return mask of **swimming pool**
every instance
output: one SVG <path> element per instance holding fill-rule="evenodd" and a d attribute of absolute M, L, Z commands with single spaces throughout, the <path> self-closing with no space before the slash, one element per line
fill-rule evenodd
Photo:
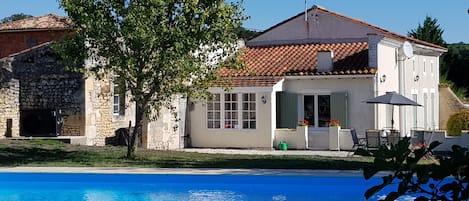
<path fill-rule="evenodd" d="M 326 176 L 304 175 L 299 176 L 285 175 L 280 176 L 274 175 L 186 175 L 164 174 L 102 174 L 68 173 L 0 173 L 0 201 L 37 201 L 41 200 L 70 201 L 236 201 L 240 200 L 253 201 L 266 201 L 349 200 L 364 200 L 363 194 L 367 188 L 379 182 L 379 178 L 366 181 L 360 176 Z"/>

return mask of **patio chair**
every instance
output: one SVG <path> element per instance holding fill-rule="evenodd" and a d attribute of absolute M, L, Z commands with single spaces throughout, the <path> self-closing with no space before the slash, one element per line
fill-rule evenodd
<path fill-rule="evenodd" d="M 354 143 L 352 149 L 357 148 L 361 148 L 359 147 L 366 148 L 366 139 L 364 138 L 360 138 L 358 137 L 355 129 L 353 128 L 351 128 L 351 134 L 353 142 Z"/>
<path fill-rule="evenodd" d="M 379 130 L 373 129 L 369 129 L 365 131 L 366 137 L 366 141 L 367 149 L 374 148 L 378 149 L 381 145 L 381 131 Z"/>

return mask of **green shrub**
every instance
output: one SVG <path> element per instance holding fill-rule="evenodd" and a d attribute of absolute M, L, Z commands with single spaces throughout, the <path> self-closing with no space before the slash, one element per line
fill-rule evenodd
<path fill-rule="evenodd" d="M 459 112 L 458 112 L 451 115 L 448 120 L 447 125 L 447 134 L 451 136 L 457 136 L 461 135 L 461 131 L 464 130 L 469 130 L 469 110 L 464 110 Z"/>

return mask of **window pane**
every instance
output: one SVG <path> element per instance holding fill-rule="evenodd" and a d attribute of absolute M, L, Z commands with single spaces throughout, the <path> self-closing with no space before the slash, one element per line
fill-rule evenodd
<path fill-rule="evenodd" d="M 220 110 L 220 103 L 215 103 L 214 106 L 215 106 L 214 109 L 216 110 Z"/>
<path fill-rule="evenodd" d="M 328 95 L 319 95 L 318 98 L 318 113 L 319 127 L 328 127 L 328 124 L 331 119 L 330 102 L 330 96 Z"/>
<path fill-rule="evenodd" d="M 233 112 L 232 115 L 232 119 L 238 119 L 238 112 Z"/>
<path fill-rule="evenodd" d="M 232 110 L 237 110 L 238 108 L 237 103 L 232 103 Z"/>
<path fill-rule="evenodd" d="M 209 110 L 213 110 L 213 103 L 212 102 L 208 102 L 207 105 L 207 109 Z"/>
<path fill-rule="evenodd" d="M 207 119 L 213 119 L 213 112 L 207 112 Z"/>
<path fill-rule="evenodd" d="M 229 112 L 225 112 L 225 116 L 224 114 L 225 118 L 226 119 L 230 119 L 230 115 L 231 116 Z"/>
<path fill-rule="evenodd" d="M 315 113 L 314 106 L 315 102 L 314 100 L 314 96 L 310 95 L 305 95 L 304 98 L 304 120 L 307 120 L 309 123 L 309 125 L 313 125 L 314 127 L 315 119 Z"/>
<path fill-rule="evenodd" d="M 243 121 L 243 128 L 250 128 L 249 125 L 250 124 L 246 121 Z"/>
<path fill-rule="evenodd" d="M 214 128 L 221 128 L 220 123 L 220 121 L 215 121 L 214 124 Z"/>
<path fill-rule="evenodd" d="M 254 112 L 250 112 L 250 118 L 251 120 L 256 119 L 256 113 Z"/>
<path fill-rule="evenodd" d="M 218 120 L 219 121 L 221 117 L 219 110 L 218 112 L 214 112 L 214 119 Z"/>
<path fill-rule="evenodd" d="M 250 94 L 243 94 L 243 101 L 248 101 L 249 95 Z"/>
<path fill-rule="evenodd" d="M 251 110 L 255 110 L 255 103 L 250 103 L 249 108 Z"/>
<path fill-rule="evenodd" d="M 241 109 L 246 110 L 248 110 L 249 109 L 248 104 L 249 103 L 243 103 L 243 108 Z"/>
<path fill-rule="evenodd" d="M 207 123 L 207 127 L 210 128 L 214 128 L 213 121 L 208 121 Z"/>
<path fill-rule="evenodd" d="M 256 121 L 251 121 L 250 123 L 250 127 L 251 129 L 255 129 L 256 127 Z"/>
<path fill-rule="evenodd" d="M 252 93 L 250 95 L 250 101 L 255 101 L 256 100 L 255 95 L 256 94 Z"/>
<path fill-rule="evenodd" d="M 243 112 L 243 117 L 241 118 L 246 119 L 250 118 L 249 117 L 248 113 L 249 114 L 248 112 Z"/>
<path fill-rule="evenodd" d="M 225 101 L 231 101 L 231 97 L 230 94 L 225 94 Z"/>
<path fill-rule="evenodd" d="M 225 110 L 231 110 L 231 104 L 227 103 L 225 103 Z"/>
<path fill-rule="evenodd" d="M 232 101 L 237 101 L 238 99 L 237 98 L 237 94 L 232 94 Z"/>

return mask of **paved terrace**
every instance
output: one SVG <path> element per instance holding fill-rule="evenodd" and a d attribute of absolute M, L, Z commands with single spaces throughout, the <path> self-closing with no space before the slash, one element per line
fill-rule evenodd
<path fill-rule="evenodd" d="M 354 157 L 353 152 L 347 151 L 329 151 L 307 150 L 289 150 L 285 151 L 281 150 L 266 150 L 244 149 L 217 149 L 197 148 L 186 148 L 178 151 L 193 152 L 199 153 L 222 154 L 230 154 L 253 155 L 287 155 L 310 156 L 314 156 L 337 157 Z"/>

